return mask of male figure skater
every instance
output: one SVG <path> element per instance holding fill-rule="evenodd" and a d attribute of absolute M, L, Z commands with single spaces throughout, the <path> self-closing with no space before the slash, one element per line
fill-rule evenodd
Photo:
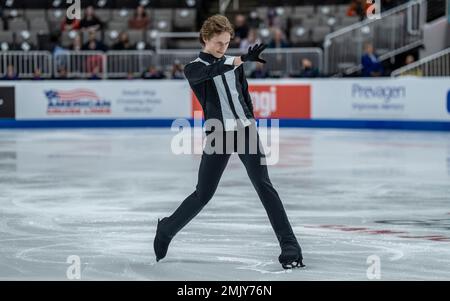
<path fill-rule="evenodd" d="M 232 152 L 237 152 L 266 211 L 281 248 L 279 261 L 285 269 L 304 267 L 301 248 L 294 234 L 281 201 L 269 178 L 267 167 L 262 162 L 265 156 L 261 147 L 254 118 L 252 102 L 248 89 L 248 84 L 244 74 L 243 63 L 251 61 L 266 63 L 259 56 L 267 46 L 263 44 L 248 48 L 248 53 L 241 56 L 224 56 L 234 34 L 234 30 L 228 19 L 221 15 L 214 15 L 206 20 L 202 26 L 200 33 L 200 41 L 203 46 L 198 58 L 185 66 L 185 74 L 191 87 L 201 104 L 207 122 L 211 120 L 218 120 L 221 126 L 212 131 L 207 132 L 207 145 L 223 145 L 223 150 L 218 146 L 221 151 L 212 153 L 204 148 L 198 174 L 198 180 L 195 191 L 185 199 L 171 216 L 158 220 L 156 235 L 154 241 L 154 249 L 157 262 L 166 256 L 169 244 L 175 235 L 190 221 L 197 215 L 213 196 Z M 251 151 L 251 144 L 257 145 L 257 151 Z"/>

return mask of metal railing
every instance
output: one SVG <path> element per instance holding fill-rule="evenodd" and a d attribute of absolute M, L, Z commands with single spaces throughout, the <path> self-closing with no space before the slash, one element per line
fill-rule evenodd
<path fill-rule="evenodd" d="M 392 77 L 412 75 L 417 76 L 450 76 L 450 48 L 447 49 L 426 57 L 418 61 L 405 66 L 395 70 L 391 74 Z"/>
<path fill-rule="evenodd" d="M 198 57 L 199 51 L 199 50 L 192 49 L 189 49 L 185 50 L 162 50 L 158 51 L 156 56 L 155 59 L 155 64 L 158 66 L 167 66 L 172 64 L 176 61 L 178 61 L 182 64 L 185 65 L 193 60 Z"/>
<path fill-rule="evenodd" d="M 52 78 L 52 56 L 50 52 L 46 51 L 30 51 L 26 52 L 22 51 L 7 51 L 3 52 L 0 52 L 0 72 L 1 78 L 7 74 L 9 66 L 13 66 L 15 74 L 16 74 L 21 78 L 32 78 L 38 75 L 43 78 Z"/>
<path fill-rule="evenodd" d="M 33 78 L 36 67 L 41 69 L 41 77 L 48 78 L 123 78 L 134 78 L 139 77 L 152 65 L 162 68 L 168 72 L 170 67 L 177 61 L 184 65 L 198 57 L 200 49 L 191 49 L 189 50 L 162 50 L 155 52 L 149 50 L 123 51 L 60 51 L 52 55 L 50 52 L 41 51 L 37 52 L 10 51 L 0 52 L 0 74 L 6 74 L 8 65 L 13 65 L 21 78 Z M 266 49 L 262 56 L 267 62 L 264 68 L 271 76 L 284 77 L 297 73 L 301 70 L 302 59 L 308 58 L 316 69 L 323 71 L 323 51 L 319 48 L 281 48 L 279 49 Z M 242 51 L 238 49 L 229 49 L 227 55 L 241 55 Z M 255 64 L 246 64 L 246 72 L 253 70 Z"/>
<path fill-rule="evenodd" d="M 313 67 L 318 69 L 321 73 L 324 71 L 323 66 L 323 50 L 320 48 L 311 48 L 286 48 L 270 49 L 266 49 L 262 55 L 267 62 L 265 66 L 266 70 L 270 72 L 272 76 L 275 75 L 281 77 L 287 76 L 298 73 L 302 68 L 302 59 L 309 59 L 312 63 Z"/>
<path fill-rule="evenodd" d="M 363 52 L 364 44 L 371 43 L 379 55 L 380 60 L 384 60 L 422 44 L 423 36 L 423 25 L 425 24 L 426 2 L 423 0 L 411 0 L 411 1 L 382 13 L 378 19 L 367 19 L 329 34 L 325 37 L 324 48 L 325 72 L 330 75 L 338 73 L 349 74 L 361 70 L 362 67 L 360 63 Z"/>
<path fill-rule="evenodd" d="M 108 51 L 106 54 L 106 62 L 107 78 L 116 78 L 137 77 L 141 75 L 149 66 L 155 64 L 155 53 L 152 51 L 141 51 L 138 50 L 134 51 Z"/>
<path fill-rule="evenodd" d="M 73 77 L 80 78 L 106 78 L 106 72 L 107 68 L 106 63 L 106 54 L 101 51 L 63 51 L 54 55 L 54 76 L 57 78 L 61 78 L 65 77 L 69 78 Z"/>

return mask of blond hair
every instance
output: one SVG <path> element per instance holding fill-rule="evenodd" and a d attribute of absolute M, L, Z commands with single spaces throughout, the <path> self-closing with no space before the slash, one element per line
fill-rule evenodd
<path fill-rule="evenodd" d="M 214 35 L 219 34 L 226 32 L 230 33 L 232 39 L 234 36 L 234 31 L 233 27 L 228 18 L 219 14 L 217 14 L 212 16 L 205 20 L 200 30 L 200 34 L 199 39 L 201 44 L 205 46 L 205 40 L 210 40 Z"/>

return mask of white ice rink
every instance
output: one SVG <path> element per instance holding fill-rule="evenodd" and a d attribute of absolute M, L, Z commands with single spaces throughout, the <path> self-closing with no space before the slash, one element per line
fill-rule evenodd
<path fill-rule="evenodd" d="M 0 130 L 0 280 L 67 280 L 66 272 L 71 265 L 66 259 L 72 254 L 80 257 L 82 280 L 368 280 L 367 271 L 378 271 L 371 259 L 380 257 L 380 280 L 450 280 L 450 133 L 354 130 L 280 129 L 280 163 L 268 167 L 271 179 L 281 197 L 304 252 L 305 269 L 284 272 L 278 262 L 279 248 L 264 210 L 237 156 L 233 155 L 215 196 L 205 208 L 174 240 L 165 259 L 156 264 L 152 246 L 157 219 L 169 215 L 195 187 L 200 155 L 172 155 L 170 145 L 173 134 L 169 129 L 77 129 L 71 130 Z"/>

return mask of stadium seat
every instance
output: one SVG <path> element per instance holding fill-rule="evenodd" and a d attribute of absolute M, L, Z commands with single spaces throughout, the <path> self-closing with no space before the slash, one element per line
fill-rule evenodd
<path fill-rule="evenodd" d="M 127 21 L 128 23 L 129 18 L 131 18 L 133 14 L 134 11 L 130 9 L 113 9 L 112 12 L 111 20 L 114 21 Z"/>
<path fill-rule="evenodd" d="M 107 27 L 108 27 L 109 30 L 115 30 L 120 31 L 128 29 L 128 22 L 125 20 L 121 21 L 113 21 L 109 22 Z"/>
<path fill-rule="evenodd" d="M 0 31 L 0 43 L 3 42 L 5 42 L 9 44 L 9 45 L 13 44 L 14 40 L 14 33 L 11 31 Z"/>
<path fill-rule="evenodd" d="M 14 18 L 14 19 L 8 21 L 9 30 L 13 31 L 28 30 L 28 23 L 25 19 L 19 18 Z"/>
<path fill-rule="evenodd" d="M 38 32 L 34 31 L 27 31 L 27 34 L 22 34 L 22 32 L 16 32 L 15 39 L 16 37 L 16 43 L 20 45 L 21 43 L 26 42 L 27 42 L 33 45 L 38 45 Z"/>
<path fill-rule="evenodd" d="M 193 31 L 195 30 L 196 20 L 196 10 L 194 9 L 175 9 L 173 18 L 174 22 L 174 29 L 178 31 Z"/>
<path fill-rule="evenodd" d="M 313 28 L 312 27 L 312 31 L 311 38 L 314 43 L 319 43 L 323 41 L 326 35 L 330 33 L 330 27 L 326 26 L 318 26 Z"/>
<path fill-rule="evenodd" d="M 48 22 L 44 19 L 46 18 L 34 18 L 29 20 L 30 24 L 30 29 L 34 31 L 49 32 L 49 27 Z"/>
<path fill-rule="evenodd" d="M 305 14 L 309 16 L 313 16 L 315 14 L 315 10 L 314 6 L 310 5 L 305 5 L 307 6 L 298 6 L 294 7 L 294 14 L 297 15 L 301 14 Z"/>
<path fill-rule="evenodd" d="M 100 20 L 105 23 L 109 22 L 111 19 L 112 15 L 111 10 L 107 9 L 97 9 L 96 8 L 95 13 Z"/>
<path fill-rule="evenodd" d="M 291 27 L 290 35 L 290 39 L 293 44 L 304 43 L 310 42 L 311 39 L 310 34 L 310 29 L 302 26 L 297 26 L 292 28 Z"/>
<path fill-rule="evenodd" d="M 138 44 L 136 43 L 141 42 L 145 41 L 144 36 L 144 31 L 140 30 L 131 30 L 127 31 L 129 38 L 130 43 L 133 44 Z"/>
<path fill-rule="evenodd" d="M 26 9 L 24 12 L 24 17 L 30 21 L 38 19 L 45 20 L 46 18 L 46 11 L 43 9 Z"/>

